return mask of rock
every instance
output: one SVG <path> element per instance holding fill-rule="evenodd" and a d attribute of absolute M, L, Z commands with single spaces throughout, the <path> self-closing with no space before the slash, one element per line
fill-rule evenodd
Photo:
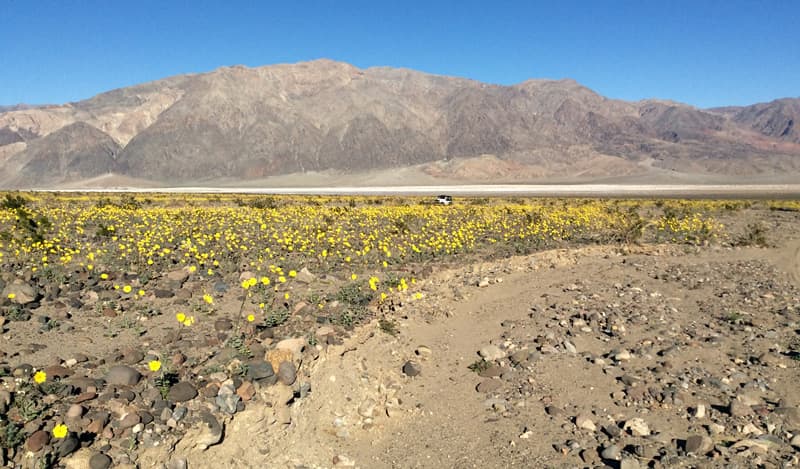
<path fill-rule="evenodd" d="M 305 266 L 298 272 L 295 278 L 295 281 L 308 284 L 312 283 L 317 277 L 310 272 Z"/>
<path fill-rule="evenodd" d="M 614 359 L 618 361 L 629 361 L 632 357 L 631 353 L 627 350 L 623 350 L 623 351 L 618 352 L 614 355 Z"/>
<path fill-rule="evenodd" d="M 800 410 L 796 407 L 788 407 L 782 406 L 774 409 L 773 413 L 782 417 L 787 424 L 796 429 L 800 429 Z"/>
<path fill-rule="evenodd" d="M 600 456 L 605 460 L 620 461 L 622 457 L 622 452 L 620 448 L 616 445 L 610 445 L 602 450 Z"/>
<path fill-rule="evenodd" d="M 623 427 L 624 430 L 628 430 L 632 435 L 637 436 L 645 436 L 650 435 L 650 430 L 648 425 L 643 419 L 639 418 L 634 418 L 626 421 Z"/>
<path fill-rule="evenodd" d="M 50 439 L 50 434 L 43 430 L 38 430 L 33 433 L 26 439 L 25 444 L 25 448 L 29 451 L 36 453 L 49 443 Z"/>
<path fill-rule="evenodd" d="M 684 446 L 685 453 L 691 453 L 697 455 L 706 455 L 713 447 L 713 441 L 707 435 L 691 435 L 686 440 Z"/>
<path fill-rule="evenodd" d="M 579 414 L 575 419 L 575 424 L 578 428 L 588 430 L 594 433 L 597 429 L 596 426 L 589 416 L 584 414 Z"/>
<path fill-rule="evenodd" d="M 734 399 L 730 402 L 728 410 L 730 415 L 734 417 L 742 417 L 752 415 L 753 411 L 751 407 L 738 399 Z"/>
<path fill-rule="evenodd" d="M 80 446 L 80 441 L 76 437 L 72 435 L 68 435 L 57 444 L 56 449 L 58 456 L 62 458 L 69 455 L 77 450 Z"/>
<path fill-rule="evenodd" d="M 577 353 L 577 349 L 575 345 L 571 342 L 568 340 L 563 341 L 563 345 L 566 351 L 571 354 L 575 354 Z"/>
<path fill-rule="evenodd" d="M 141 374 L 135 369 L 125 365 L 116 365 L 110 369 L 106 376 L 106 383 L 114 385 L 133 386 L 137 384 L 141 378 Z"/>
<path fill-rule="evenodd" d="M 63 465 L 66 469 L 86 469 L 92 467 L 90 463 L 93 453 L 92 449 L 86 448 L 81 448 L 66 458 L 59 460 L 58 463 Z"/>
<path fill-rule="evenodd" d="M 790 444 L 795 447 L 795 448 L 800 449 L 800 434 L 795 434 L 790 441 Z"/>
<path fill-rule="evenodd" d="M 525 350 L 519 350 L 510 356 L 509 358 L 512 364 L 519 365 L 527 361 L 529 357 L 529 351 Z"/>
<path fill-rule="evenodd" d="M 292 362 L 284 361 L 279 366 L 277 375 L 280 382 L 287 385 L 291 385 L 295 382 L 296 378 L 296 373 L 297 371 L 295 366 Z"/>
<path fill-rule="evenodd" d="M 46 374 L 48 379 L 63 379 L 68 377 L 72 375 L 72 371 L 65 367 L 56 365 L 47 367 L 43 370 Z"/>
<path fill-rule="evenodd" d="M 231 415 L 235 414 L 237 412 L 239 403 L 241 399 L 239 395 L 235 394 L 225 394 L 223 395 L 218 395 L 215 400 L 216 405 L 218 406 L 221 411 Z"/>
<path fill-rule="evenodd" d="M 706 415 L 706 405 L 701 403 L 696 406 L 694 412 L 694 418 L 699 419 L 703 419 Z"/>
<path fill-rule="evenodd" d="M 746 448 L 762 454 L 766 454 L 772 448 L 777 445 L 771 441 L 764 439 L 745 439 L 737 442 L 732 445 L 730 449 Z"/>
<path fill-rule="evenodd" d="M 242 400 L 246 402 L 251 400 L 255 396 L 256 390 L 254 385 L 249 381 L 245 381 L 237 388 L 236 393 Z"/>
<path fill-rule="evenodd" d="M 418 376 L 421 372 L 421 365 L 413 361 L 406 361 L 402 368 L 403 373 L 408 376 L 413 377 Z"/>
<path fill-rule="evenodd" d="M 479 354 L 484 360 L 489 361 L 493 361 L 501 359 L 507 355 L 500 348 L 495 345 L 490 345 L 485 346 L 480 349 Z"/>
<path fill-rule="evenodd" d="M 197 396 L 198 392 L 193 384 L 187 381 L 184 381 L 177 383 L 171 387 L 167 395 L 167 399 L 172 402 L 185 402 L 190 400 Z"/>
<path fill-rule="evenodd" d="M 345 455 L 340 454 L 333 457 L 333 463 L 335 467 L 355 467 L 355 461 L 354 461 Z"/>
<path fill-rule="evenodd" d="M 224 332 L 232 330 L 233 326 L 233 322 L 229 319 L 225 318 L 219 318 L 214 323 L 214 329 L 219 332 Z"/>
<path fill-rule="evenodd" d="M 6 285 L 2 293 L 2 299 L 8 299 L 13 303 L 21 305 L 26 305 L 35 302 L 40 296 L 34 287 L 20 279 L 16 279 L 11 283 Z"/>
<path fill-rule="evenodd" d="M 493 364 L 487 368 L 479 372 L 478 375 L 485 378 L 500 377 L 505 370 L 501 367 L 497 365 Z"/>
<path fill-rule="evenodd" d="M 69 408 L 66 414 L 66 418 L 71 419 L 78 419 L 83 415 L 84 409 L 81 405 L 77 404 L 72 404 Z"/>
<path fill-rule="evenodd" d="M 89 461 L 89 465 L 90 469 L 106 469 L 111 466 L 112 460 L 109 456 L 103 453 L 97 453 L 93 454 Z"/>
<path fill-rule="evenodd" d="M 561 408 L 551 405 L 549 405 L 545 407 L 545 412 L 549 415 L 554 417 L 558 417 L 564 414 L 564 412 Z"/>
<path fill-rule="evenodd" d="M 622 469 L 640 469 L 641 467 L 639 463 L 636 459 L 629 457 L 625 457 L 627 458 L 623 458 L 620 462 L 619 468 Z"/>
<path fill-rule="evenodd" d="M 175 295 L 174 291 L 170 289 L 166 289 L 158 288 L 153 291 L 155 297 L 161 299 L 165 299 L 174 297 Z"/>
<path fill-rule="evenodd" d="M 479 383 L 476 387 L 476 391 L 483 393 L 488 393 L 496 391 L 502 387 L 502 381 L 495 379 L 485 379 Z"/>
<path fill-rule="evenodd" d="M 179 288 L 185 283 L 189 276 L 189 272 L 187 268 L 183 268 L 168 272 L 166 276 L 168 280 L 175 283 Z"/>
<path fill-rule="evenodd" d="M 265 380 L 275 377 L 274 369 L 269 362 L 261 360 L 253 360 L 247 363 L 247 376 L 248 378 L 256 381 Z"/>
<path fill-rule="evenodd" d="M 125 429 L 130 428 L 141 422 L 138 413 L 134 412 L 131 412 L 124 415 L 121 419 L 116 422 L 118 429 Z"/>
<path fill-rule="evenodd" d="M 420 357 L 422 360 L 426 360 L 430 358 L 432 354 L 432 350 L 429 347 L 422 345 L 418 347 L 417 347 L 414 352 L 416 356 Z"/>
<path fill-rule="evenodd" d="M 200 421 L 190 428 L 181 440 L 176 446 L 176 452 L 184 454 L 192 450 L 197 450 L 204 451 L 209 447 L 217 444 L 222 440 L 223 434 L 223 427 L 210 412 L 203 412 L 200 416 Z"/>
<path fill-rule="evenodd" d="M 300 358 L 301 355 L 307 344 L 307 340 L 304 338 L 298 337 L 296 338 L 284 339 L 276 344 L 275 349 L 282 350 L 286 350 L 291 351 L 295 359 Z"/>

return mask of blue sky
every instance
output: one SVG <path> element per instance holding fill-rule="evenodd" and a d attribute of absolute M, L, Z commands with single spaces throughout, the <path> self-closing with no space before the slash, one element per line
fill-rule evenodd
<path fill-rule="evenodd" d="M 104 91 L 177 74 L 209 71 L 224 65 L 242 64 L 252 66 L 327 58 L 348 62 L 360 67 L 387 65 L 511 85 L 530 78 L 572 78 L 608 97 L 635 100 L 654 97 L 679 101 L 702 107 L 749 104 L 800 94 L 800 1 L 679 0 L 491 1 L 291 1 L 119 0 L 0 0 L 0 104 L 29 103 L 59 103 L 84 99 Z"/>

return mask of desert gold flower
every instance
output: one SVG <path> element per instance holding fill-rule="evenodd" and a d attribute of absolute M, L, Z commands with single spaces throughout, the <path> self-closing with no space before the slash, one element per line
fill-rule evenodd
<path fill-rule="evenodd" d="M 255 315 L 251 314 L 248 314 L 247 318 L 246 318 L 248 322 L 252 322 L 255 321 Z"/>
<path fill-rule="evenodd" d="M 67 425 L 63 424 L 58 424 L 52 429 L 52 433 L 53 437 L 57 439 L 61 439 L 65 438 L 68 434 L 69 431 Z"/>
<path fill-rule="evenodd" d="M 44 383 L 46 381 L 47 377 L 46 373 L 43 371 L 38 371 L 34 374 L 33 378 L 35 383 L 40 384 Z"/>
<path fill-rule="evenodd" d="M 158 360 L 152 360 L 148 362 L 148 366 L 151 371 L 156 372 L 160 370 L 162 365 L 160 361 Z"/>
<path fill-rule="evenodd" d="M 180 312 L 176 314 L 176 317 L 177 321 L 182 323 L 186 320 L 186 316 L 184 313 Z"/>
<path fill-rule="evenodd" d="M 206 293 L 203 296 L 203 301 L 208 304 L 213 304 L 214 301 L 212 296 L 210 294 Z"/>
<path fill-rule="evenodd" d="M 294 270 L 290 270 L 288 274 L 290 276 L 288 277 L 295 278 L 297 276 L 297 272 Z"/>
<path fill-rule="evenodd" d="M 100 276 L 101 279 L 103 280 L 107 280 L 109 277 L 107 273 L 102 273 Z"/>
<path fill-rule="evenodd" d="M 125 294 L 130 293 L 132 291 L 132 287 L 129 285 L 125 285 L 122 289 Z"/>
<path fill-rule="evenodd" d="M 8 299 L 12 299 L 12 300 L 17 297 L 16 296 L 15 293 L 9 293 L 8 295 Z"/>

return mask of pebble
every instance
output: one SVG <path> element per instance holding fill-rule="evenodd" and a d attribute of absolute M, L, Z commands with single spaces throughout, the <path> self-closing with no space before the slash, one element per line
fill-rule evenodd
<path fill-rule="evenodd" d="M 643 419 L 639 418 L 634 418 L 626 421 L 623 427 L 624 430 L 628 430 L 632 435 L 637 436 L 645 436 L 650 435 L 650 429 L 647 423 Z"/>
<path fill-rule="evenodd" d="M 598 429 L 589 416 L 585 414 L 579 414 L 575 419 L 575 424 L 578 428 L 588 430 L 594 432 Z"/>
<path fill-rule="evenodd" d="M 479 392 L 484 393 L 494 392 L 502 387 L 502 381 L 495 379 L 485 379 L 476 386 L 476 390 Z"/>
<path fill-rule="evenodd" d="M 622 453 L 620 448 L 616 445 L 611 445 L 601 450 L 601 457 L 606 460 L 616 461 L 620 461 Z"/>
<path fill-rule="evenodd" d="M 500 348 L 495 345 L 490 345 L 485 346 L 480 349 L 479 354 L 484 360 L 489 361 L 493 361 L 501 359 L 505 357 L 506 355 Z"/>
<path fill-rule="evenodd" d="M 704 455 L 710 451 L 713 447 L 713 441 L 707 435 L 691 435 L 686 439 L 684 447 L 685 451 L 696 455 Z"/>
<path fill-rule="evenodd" d="M 77 404 L 72 404 L 74 405 L 71 405 L 66 413 L 66 417 L 69 419 L 75 419 L 79 418 L 83 415 L 84 409 L 81 405 Z"/>
<path fill-rule="evenodd" d="M 749 416 L 753 414 L 752 408 L 738 399 L 733 399 L 730 403 L 728 409 L 730 415 L 734 417 L 740 417 Z"/>
<path fill-rule="evenodd" d="M 181 381 L 171 387 L 167 395 L 167 400 L 174 402 L 185 402 L 190 400 L 197 396 L 198 392 L 193 384 L 187 381 Z"/>
<path fill-rule="evenodd" d="M 64 457 L 72 453 L 80 447 L 80 442 L 74 435 L 69 435 L 62 439 L 57 446 L 56 450 L 59 457 Z"/>
<path fill-rule="evenodd" d="M 103 453 L 97 453 L 93 454 L 89 461 L 89 465 L 91 469 L 106 469 L 111 466 L 112 460 L 109 456 Z"/>
<path fill-rule="evenodd" d="M 374 399 L 368 398 L 362 402 L 358 409 L 358 414 L 366 418 L 372 418 L 376 407 L 377 403 Z"/>
<path fill-rule="evenodd" d="M 116 365 L 109 370 L 106 376 L 106 383 L 114 385 L 133 386 L 137 384 L 141 378 L 141 374 L 135 369 L 125 365 Z"/>
<path fill-rule="evenodd" d="M 421 365 L 418 363 L 410 360 L 405 362 L 402 368 L 402 372 L 406 375 L 412 377 L 418 376 L 421 372 Z"/>
<path fill-rule="evenodd" d="M 33 433 L 26 439 L 25 443 L 25 447 L 27 450 L 35 453 L 42 449 L 50 440 L 50 434 L 43 430 L 38 430 Z"/>
<path fill-rule="evenodd" d="M 287 385 L 291 385 L 295 382 L 296 378 L 296 367 L 292 362 L 288 361 L 283 361 L 279 366 L 277 375 L 280 382 Z"/>
<path fill-rule="evenodd" d="M 270 362 L 262 360 L 253 360 L 248 362 L 247 375 L 248 378 L 256 381 L 267 380 L 275 376 L 274 370 Z"/>

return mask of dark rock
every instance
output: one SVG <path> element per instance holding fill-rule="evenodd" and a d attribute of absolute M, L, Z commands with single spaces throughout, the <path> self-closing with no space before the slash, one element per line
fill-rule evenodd
<path fill-rule="evenodd" d="M 68 435 L 57 445 L 56 450 L 59 457 L 65 457 L 72 453 L 80 447 L 80 442 L 77 437 L 72 435 Z"/>
<path fill-rule="evenodd" d="M 402 368 L 403 373 L 408 376 L 413 377 L 418 376 L 421 372 L 421 366 L 419 363 L 412 361 L 407 361 Z"/>
<path fill-rule="evenodd" d="M 169 391 L 167 397 L 171 402 L 183 402 L 188 401 L 196 397 L 198 393 L 193 384 L 187 381 L 182 381 L 172 386 Z"/>
<path fill-rule="evenodd" d="M 255 381 L 267 380 L 271 378 L 275 378 L 275 370 L 272 369 L 272 363 L 262 360 L 252 360 L 247 363 L 247 377 Z"/>
<path fill-rule="evenodd" d="M 30 435 L 25 442 L 25 447 L 27 450 L 35 453 L 42 449 L 50 440 L 50 436 L 48 432 L 42 430 L 38 430 Z"/>
<path fill-rule="evenodd" d="M 283 383 L 287 385 L 291 385 L 295 382 L 296 378 L 296 367 L 292 362 L 288 361 L 280 362 L 279 369 L 277 374 L 279 380 Z"/>
<path fill-rule="evenodd" d="M 110 369 L 106 376 L 106 382 L 113 385 L 132 386 L 137 384 L 141 378 L 141 374 L 133 368 L 123 365 L 117 365 Z"/>
<path fill-rule="evenodd" d="M 112 459 L 108 455 L 101 453 L 96 453 L 92 455 L 89 461 L 89 465 L 90 469 L 106 469 L 110 467 L 112 463 Z"/>

